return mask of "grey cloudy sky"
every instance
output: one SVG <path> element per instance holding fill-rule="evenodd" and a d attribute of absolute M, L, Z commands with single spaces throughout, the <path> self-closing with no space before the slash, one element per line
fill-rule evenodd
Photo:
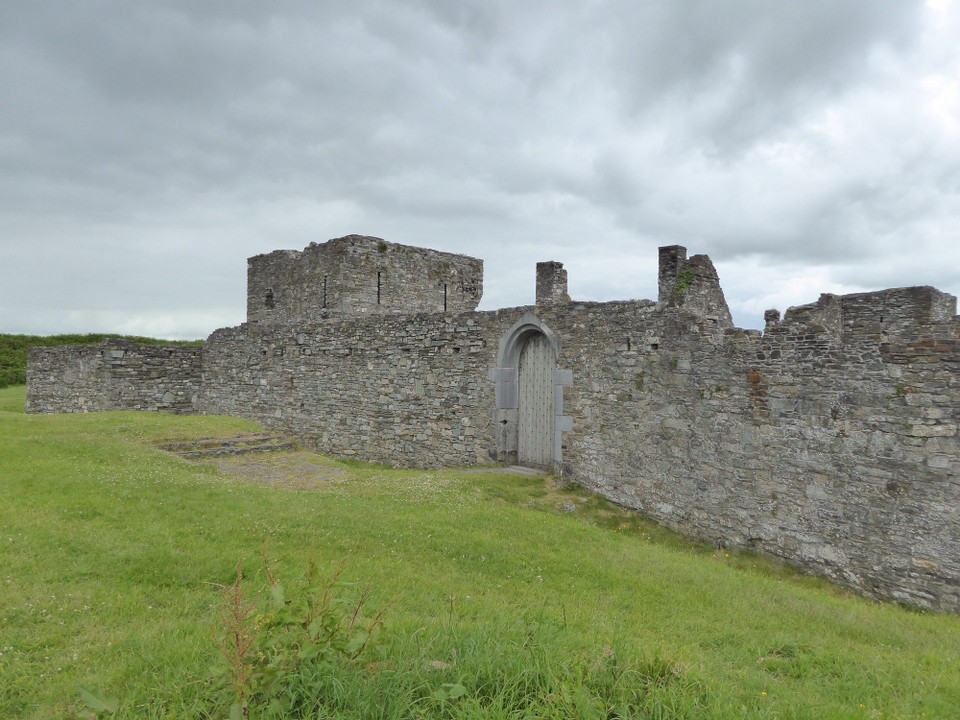
<path fill-rule="evenodd" d="M 814 301 L 821 292 L 851 292 L 923 283 L 960 294 L 960 0 L 812 0 L 772 3 L 767 0 L 465 0 L 325 0 L 321 2 L 96 2 L 8 0 L 0 12 L 0 332 L 110 331 L 172 337 L 197 337 L 244 320 L 246 257 L 357 232 L 485 259 L 484 309 L 533 303 L 535 262 L 556 259 L 566 264 L 574 299 L 655 298 L 657 246 L 678 243 L 714 259 L 737 324 L 758 328 L 764 309 Z"/>

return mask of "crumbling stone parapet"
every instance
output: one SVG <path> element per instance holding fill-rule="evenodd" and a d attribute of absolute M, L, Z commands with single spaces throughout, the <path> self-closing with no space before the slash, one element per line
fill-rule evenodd
<path fill-rule="evenodd" d="M 781 316 L 780 311 L 776 309 L 769 309 L 764 312 L 765 329 L 768 330 L 775 326 L 779 323 Z"/>
<path fill-rule="evenodd" d="M 725 330 L 733 327 L 733 321 L 723 293 L 715 267 L 707 255 L 695 255 L 687 259 L 687 251 L 685 247 L 674 245 L 659 248 L 659 280 L 658 304 L 660 308 L 674 307 L 699 316 L 714 323 L 719 330 Z"/>
<path fill-rule="evenodd" d="M 536 305 L 541 306 L 571 302 L 567 290 L 567 272 L 563 267 L 562 263 L 554 261 L 537 262 L 536 269 Z"/>

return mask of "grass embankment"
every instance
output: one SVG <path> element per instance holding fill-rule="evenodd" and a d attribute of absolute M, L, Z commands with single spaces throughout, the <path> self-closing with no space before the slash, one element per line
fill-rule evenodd
<path fill-rule="evenodd" d="M 47 336 L 8 334 L 0 334 L 0 388 L 26 383 L 25 369 L 28 348 L 36 346 L 90 345 L 96 344 L 107 338 L 123 339 L 142 344 L 183 345 L 198 345 L 203 341 L 175 341 L 135 336 L 125 336 L 113 334 L 71 334 Z"/>
<path fill-rule="evenodd" d="M 0 653 L 0 718 L 53 718 L 83 711 L 76 688 L 82 684 L 120 698 L 120 717 L 224 717 L 230 700 L 207 680 L 220 662 L 216 642 L 223 634 L 221 586 L 230 584 L 242 559 L 252 593 L 266 585 L 261 557 L 266 555 L 291 595 L 312 561 L 326 574 L 341 570 L 342 592 L 354 599 L 364 584 L 372 588 L 366 616 L 385 609 L 385 626 L 356 660 L 310 666 L 319 674 L 291 679 L 324 706 L 310 717 L 399 717 L 954 718 L 960 705 L 960 618 L 922 614 L 860 600 L 771 564 L 690 544 L 589 497 L 551 489 L 542 478 L 458 472 L 394 471 L 300 455 L 277 456 L 268 462 L 316 471 L 316 483 L 256 483 L 246 475 L 184 461 L 154 449 L 157 440 L 245 432 L 254 426 L 235 419 L 125 413 L 55 416 L 24 416 L 22 387 L 0 391 Z"/>

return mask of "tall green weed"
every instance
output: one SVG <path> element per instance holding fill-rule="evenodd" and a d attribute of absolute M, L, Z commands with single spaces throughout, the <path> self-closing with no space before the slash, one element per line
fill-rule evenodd
<path fill-rule="evenodd" d="M 366 611 L 372 591 L 341 582 L 339 573 L 323 581 L 311 562 L 304 582 L 289 594 L 266 562 L 263 583 L 247 581 L 239 564 L 234 582 L 221 588 L 219 653 L 220 661 L 208 701 L 211 716 L 233 720 L 332 717 L 432 718 L 455 720 L 471 718 L 575 718 L 607 720 L 660 716 L 707 717 L 709 703 L 702 685 L 688 668 L 657 651 L 641 658 L 608 644 L 595 651 L 556 652 L 564 628 L 540 623 L 498 623 L 484 629 L 440 620 L 428 642 L 396 633 L 385 646 L 376 641 L 387 610 Z"/>
<path fill-rule="evenodd" d="M 323 699 L 316 684 L 335 668 L 353 667 L 381 625 L 384 611 L 368 616 L 365 609 L 371 591 L 364 588 L 354 600 L 346 599 L 338 574 L 328 581 L 319 578 L 315 564 L 310 563 L 304 587 L 289 595 L 268 564 L 264 568 L 267 579 L 267 592 L 254 594 L 244 580 L 242 566 L 238 564 L 235 582 L 223 588 L 220 616 L 223 634 L 217 642 L 223 664 L 215 676 L 215 688 L 226 692 L 231 720 L 251 717 L 266 718 L 312 717 Z"/>

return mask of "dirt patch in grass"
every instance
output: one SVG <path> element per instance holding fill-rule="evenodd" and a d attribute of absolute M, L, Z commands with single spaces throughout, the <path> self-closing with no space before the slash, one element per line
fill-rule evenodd
<path fill-rule="evenodd" d="M 319 491 L 326 490 L 350 480 L 351 474 L 347 469 L 323 462 L 317 455 L 306 451 L 259 453 L 203 460 L 203 464 L 211 464 L 225 475 L 247 482 L 274 487 L 302 491 Z"/>

